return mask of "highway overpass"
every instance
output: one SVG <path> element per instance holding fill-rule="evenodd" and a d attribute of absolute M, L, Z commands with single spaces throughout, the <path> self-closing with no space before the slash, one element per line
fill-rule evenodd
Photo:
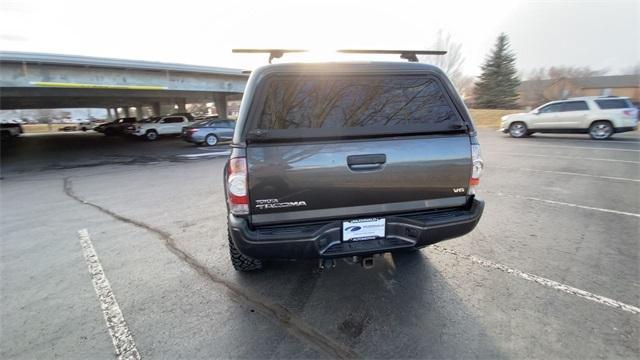
<path fill-rule="evenodd" d="M 0 52 L 0 110 L 23 109 L 66 108 L 106 108 L 110 116 L 141 116 L 143 107 L 151 107 L 155 116 L 177 111 L 184 112 L 187 103 L 214 102 L 219 113 L 226 113 L 227 101 L 233 99 L 240 99 L 248 77 L 239 69 L 131 60 L 54 54 L 15 52 Z"/>

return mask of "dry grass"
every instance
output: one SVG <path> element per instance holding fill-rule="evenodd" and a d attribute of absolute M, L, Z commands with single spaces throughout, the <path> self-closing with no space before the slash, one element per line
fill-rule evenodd
<path fill-rule="evenodd" d="M 500 118 L 505 115 L 521 112 L 524 110 L 514 110 L 492 109 L 469 109 L 472 118 L 476 127 L 486 127 L 499 128 L 500 124 Z"/>
<path fill-rule="evenodd" d="M 23 124 L 22 126 L 25 133 L 39 133 L 54 132 L 58 132 L 60 128 L 67 126 L 73 126 L 73 124 L 50 124 L 51 128 L 49 130 L 49 125 L 47 124 Z"/>

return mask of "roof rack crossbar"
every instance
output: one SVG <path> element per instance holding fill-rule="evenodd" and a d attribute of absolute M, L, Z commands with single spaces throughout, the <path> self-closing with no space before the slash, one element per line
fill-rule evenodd
<path fill-rule="evenodd" d="M 418 58 L 417 55 L 445 55 L 448 51 L 434 50 L 388 50 L 366 49 L 340 49 L 335 51 L 339 53 L 358 54 L 399 54 L 401 59 L 405 59 L 411 62 L 418 62 Z M 274 58 L 281 58 L 286 53 L 297 53 L 308 52 L 308 50 L 300 49 L 232 49 L 233 53 L 269 53 L 269 63 L 271 63 Z"/>
<path fill-rule="evenodd" d="M 342 49 L 336 51 L 340 53 L 361 54 L 399 54 L 401 59 L 405 59 L 411 62 L 418 62 L 417 55 L 445 55 L 448 51 L 434 50 L 388 50 L 366 49 Z"/>
<path fill-rule="evenodd" d="M 286 53 L 299 53 L 306 52 L 309 50 L 299 49 L 243 49 L 232 49 L 232 53 L 269 53 L 269 59 L 268 61 L 270 65 L 274 58 L 280 58 Z"/>

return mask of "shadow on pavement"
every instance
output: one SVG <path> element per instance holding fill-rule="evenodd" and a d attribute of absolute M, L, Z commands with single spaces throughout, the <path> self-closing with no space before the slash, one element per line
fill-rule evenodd
<path fill-rule="evenodd" d="M 184 141 L 179 136 L 170 136 L 162 137 L 153 142 L 142 140 L 132 136 L 105 136 L 90 130 L 89 132 L 64 133 L 29 134 L 3 142 L 0 153 L 2 173 L 17 173 L 109 165 L 131 165 L 170 160 L 181 156 L 228 149 L 228 144 L 223 144 L 213 147 L 203 148 Z"/>
<path fill-rule="evenodd" d="M 319 271 L 317 261 L 275 262 L 269 263 L 263 272 L 252 274 L 238 274 L 236 278 L 240 285 L 261 293 L 272 300 L 285 306 L 293 313 L 318 331 L 342 343 L 363 357 L 390 358 L 504 358 L 495 343 L 442 275 L 421 252 L 390 254 L 377 258 L 375 267 L 369 270 L 340 259 L 335 269 Z"/>

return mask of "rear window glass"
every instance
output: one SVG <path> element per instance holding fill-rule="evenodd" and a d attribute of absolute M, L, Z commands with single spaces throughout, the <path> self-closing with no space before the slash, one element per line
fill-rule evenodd
<path fill-rule="evenodd" d="M 263 105 L 260 111 L 254 128 L 265 130 L 287 130 L 314 129 L 343 133 L 353 129 L 382 131 L 395 128 L 419 129 L 434 131 L 460 129 L 462 121 L 438 81 L 430 76 L 364 76 L 316 77 L 307 76 L 275 78 L 267 81 Z"/>
<path fill-rule="evenodd" d="M 616 109 L 631 108 L 633 107 L 630 101 L 626 99 L 601 99 L 597 100 L 594 100 L 601 109 Z"/>

